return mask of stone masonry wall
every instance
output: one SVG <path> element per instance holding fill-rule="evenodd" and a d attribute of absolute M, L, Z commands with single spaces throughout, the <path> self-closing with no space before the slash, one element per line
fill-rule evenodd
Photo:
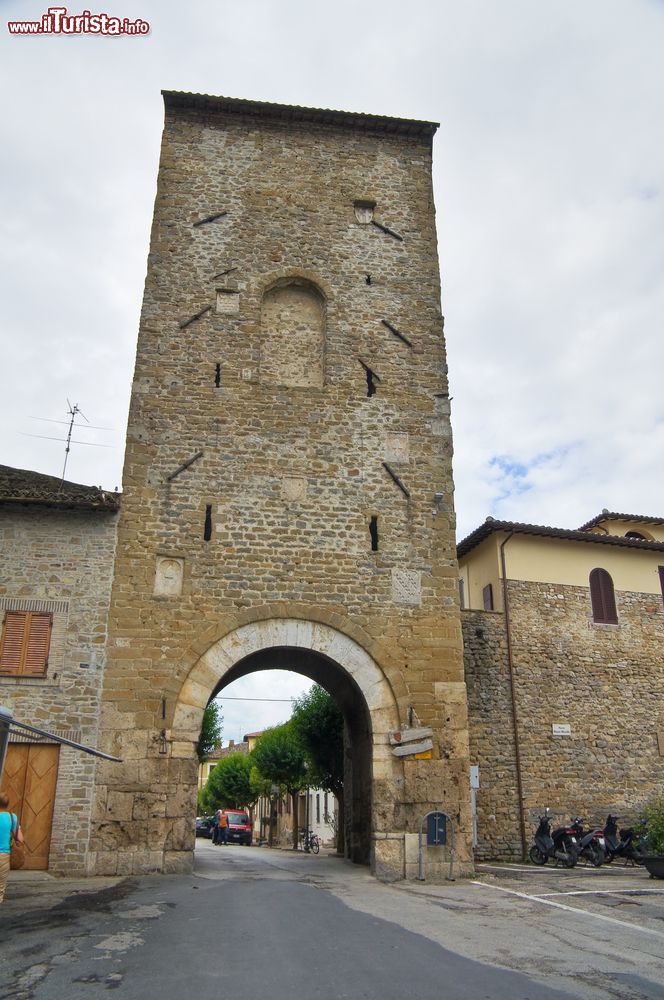
<path fill-rule="evenodd" d="M 97 746 L 102 682 L 105 663 L 107 624 L 118 515 L 104 511 L 62 510 L 36 505 L 3 505 L 0 509 L 0 548 L 2 552 L 2 575 L 0 581 L 0 616 L 4 618 L 5 609 L 53 611 L 53 626 L 46 678 L 0 677 L 0 702 L 9 708 L 16 719 L 88 745 Z M 95 772 L 95 758 L 63 746 L 60 751 L 49 863 L 49 870 L 62 874 L 85 872 Z"/>
<path fill-rule="evenodd" d="M 643 802 L 663 788 L 664 764 L 657 735 L 664 730 L 664 675 L 661 668 L 664 615 L 661 600 L 650 594 L 616 592 L 619 625 L 598 625 L 592 621 L 588 588 L 510 581 L 508 587 L 527 838 L 531 837 L 536 813 L 546 806 L 566 817 L 581 814 L 588 822 L 603 821 L 609 809 L 627 820 L 634 818 Z M 499 803 L 514 799 L 514 778 L 509 768 L 497 775 L 507 744 L 514 745 L 508 734 L 510 718 L 503 616 L 475 611 L 463 617 L 471 725 L 471 760 L 494 766 L 495 782 L 481 791 L 480 848 L 482 856 L 513 856 L 509 843 L 518 848 L 519 838 L 512 815 L 498 816 Z M 571 736 L 553 736 L 552 725 L 570 725 Z M 486 633 L 483 648 L 473 630 L 479 626 Z"/>
<path fill-rule="evenodd" d="M 468 696 L 470 747 L 470 763 L 480 768 L 480 786 L 476 796 L 478 845 L 475 850 L 476 859 L 496 858 L 517 859 L 521 857 L 516 769 L 514 749 L 513 719 L 503 615 L 499 612 L 491 612 L 464 610 L 462 614 L 465 671 Z"/>
<path fill-rule="evenodd" d="M 403 834 L 415 829 L 424 804 L 444 801 L 460 822 L 461 855 L 468 857 L 467 724 L 457 592 L 451 468 L 452 449 L 431 179 L 431 136 L 329 123 L 286 121 L 201 107 L 173 108 L 168 105 L 130 413 L 104 710 L 106 745 L 127 758 L 123 771 L 101 768 L 91 864 L 96 871 L 178 869 L 191 863 L 196 765 L 191 746 L 169 745 L 168 754 L 158 754 L 163 703 L 168 734 L 186 677 L 214 637 L 264 617 L 309 619 L 358 635 L 391 686 L 395 724 L 414 719 L 437 730 L 433 758 L 400 765 L 399 787 L 375 774 L 373 822 L 392 864 L 403 871 Z M 375 201 L 375 218 L 403 238 L 358 221 L 353 206 L 358 198 Z M 376 517 L 378 550 L 372 550 L 370 524 Z M 275 287 L 295 292 L 273 298 Z M 383 465 L 401 480 L 408 498 Z"/>

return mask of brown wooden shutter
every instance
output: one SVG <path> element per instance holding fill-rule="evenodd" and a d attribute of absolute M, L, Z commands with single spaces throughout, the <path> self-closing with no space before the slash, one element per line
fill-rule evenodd
<path fill-rule="evenodd" d="M 596 568 L 591 572 L 589 580 L 593 620 L 598 623 L 606 623 L 617 624 L 618 621 L 613 582 L 609 573 L 601 568 Z"/>
<path fill-rule="evenodd" d="M 664 566 L 658 566 L 658 570 L 663 603 L 664 603 Z"/>
<path fill-rule="evenodd" d="M 490 610 L 494 610 L 493 593 L 492 586 L 491 582 L 484 587 L 482 592 L 483 596 L 483 606 L 486 611 Z"/>
<path fill-rule="evenodd" d="M 16 674 L 21 672 L 21 666 L 27 613 L 6 612 L 0 654 L 0 674 Z"/>
<path fill-rule="evenodd" d="M 52 624 L 52 615 L 28 612 L 18 612 L 8 611 L 6 613 L 0 652 L 0 675 L 44 676 L 46 672 Z"/>
<path fill-rule="evenodd" d="M 26 639 L 26 644 L 23 671 L 24 675 L 43 676 L 46 672 L 48 660 L 52 622 L 52 616 L 48 614 L 31 614 Z"/>

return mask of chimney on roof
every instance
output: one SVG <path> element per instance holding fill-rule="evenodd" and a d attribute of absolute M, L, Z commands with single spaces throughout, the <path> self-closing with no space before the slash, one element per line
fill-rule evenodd
<path fill-rule="evenodd" d="M 229 740 L 228 748 L 230 749 L 234 747 L 234 740 L 232 739 Z"/>

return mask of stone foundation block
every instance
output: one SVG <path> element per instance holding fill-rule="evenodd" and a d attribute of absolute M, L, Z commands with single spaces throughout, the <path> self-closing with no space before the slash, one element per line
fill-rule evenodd
<path fill-rule="evenodd" d="M 404 878 L 404 844 L 403 835 L 395 834 L 377 834 L 374 838 L 372 849 L 373 856 L 371 866 L 372 872 L 379 881 L 390 882 L 398 881 Z"/>

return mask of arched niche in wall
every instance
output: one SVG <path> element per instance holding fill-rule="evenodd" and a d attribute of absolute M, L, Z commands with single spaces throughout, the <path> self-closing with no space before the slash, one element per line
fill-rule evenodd
<path fill-rule="evenodd" d="M 288 277 L 274 282 L 264 293 L 261 306 L 260 381 L 266 384 L 299 387 L 322 387 L 324 383 L 326 318 L 326 301 L 320 289 L 312 282 L 304 278 Z"/>

